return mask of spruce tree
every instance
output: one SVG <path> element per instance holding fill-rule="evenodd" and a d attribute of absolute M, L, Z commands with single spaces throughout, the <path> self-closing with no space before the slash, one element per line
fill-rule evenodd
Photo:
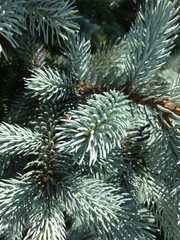
<path fill-rule="evenodd" d="M 73 0 L 0 0 L 1 67 L 6 71 L 7 81 L 13 81 L 14 74 L 20 73 L 24 83 L 24 87 L 8 108 L 0 125 L 0 235 L 2 239 L 15 240 L 19 239 L 30 240 L 142 240 L 155 239 L 158 231 L 163 233 L 163 238 L 169 240 L 180 240 L 180 207 L 179 202 L 180 178 L 180 79 L 176 70 L 163 68 L 173 48 L 178 33 L 177 12 L 178 1 L 162 0 L 146 0 L 139 10 L 135 21 L 127 34 L 113 42 L 103 44 L 93 53 L 90 39 L 86 39 L 78 25 L 79 16 Z M 13 66 L 19 64 L 15 72 Z"/>

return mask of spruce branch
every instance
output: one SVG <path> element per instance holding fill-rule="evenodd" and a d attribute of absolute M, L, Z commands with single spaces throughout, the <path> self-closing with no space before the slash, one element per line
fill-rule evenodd
<path fill-rule="evenodd" d="M 179 74 L 175 72 L 171 69 L 166 70 L 162 71 L 150 81 L 148 86 L 149 90 L 149 94 L 144 93 L 143 95 L 146 96 L 143 100 L 145 104 L 154 103 L 154 107 L 156 110 L 158 112 L 166 119 L 168 123 L 173 124 L 171 122 L 180 120 L 180 97 L 179 93 L 180 87 L 180 79 L 178 75 Z"/>
<path fill-rule="evenodd" d="M 159 179 L 156 175 L 151 173 L 151 171 L 148 171 L 150 170 L 145 168 L 143 170 L 145 171 L 141 172 L 135 172 L 130 176 L 130 181 L 134 189 L 134 194 L 140 203 L 145 203 L 145 201 L 148 205 L 150 207 L 154 208 L 156 203 L 160 200 L 165 190 L 165 183 L 164 185 L 163 181 L 159 181 Z"/>
<path fill-rule="evenodd" d="M 157 203 L 155 209 L 156 207 L 156 210 L 154 214 L 157 222 L 158 222 L 160 226 L 160 231 L 161 229 L 164 233 L 164 239 L 169 240 L 177 240 L 179 239 L 180 231 L 180 215 L 179 200 L 180 200 L 178 195 L 174 196 L 171 195 L 169 191 L 166 191 L 166 194 L 162 195 L 162 196 Z"/>
<path fill-rule="evenodd" d="M 170 71 L 154 76 L 155 72 L 160 68 L 171 51 L 178 27 L 175 6 L 177 0 L 147 0 L 143 10 L 141 9 L 134 25 L 124 41 L 102 46 L 96 54 L 92 55 L 90 42 L 76 32 L 77 26 L 74 21 L 76 12 L 73 1 L 43 0 L 14 1 L 8 0 L 7 5 L 12 4 L 12 10 L 17 2 L 17 9 L 13 9 L 15 18 L 10 19 L 17 28 L 17 32 L 11 30 L 13 47 L 18 46 L 19 56 L 32 71 L 32 75 L 25 78 L 26 94 L 18 99 L 18 104 L 12 106 L 14 110 L 8 117 L 15 125 L 2 122 L 0 126 L 0 153 L 3 178 L 8 178 L 20 174 L 20 179 L 0 179 L 0 237 L 13 240 L 21 239 L 30 240 L 78 240 L 155 240 L 155 219 L 158 229 L 163 231 L 165 240 L 179 240 L 180 230 L 179 194 L 180 152 L 180 129 L 179 125 L 180 115 L 179 77 Z M 60 42 L 62 37 L 64 41 L 62 49 L 64 54 L 64 62 L 61 66 L 65 71 L 61 72 L 54 67 L 58 65 L 52 58 L 52 68 L 47 66 L 41 42 L 36 40 L 35 35 L 46 43 Z M 25 43 L 26 36 L 21 40 L 14 35 L 20 35 L 24 17 L 25 10 L 26 23 L 31 35 Z M 6 6 L 6 1 L 0 0 L 0 6 Z M 13 170 L 9 167 L 9 163 L 17 166 Z M 127 51 L 122 52 L 127 45 Z"/>
<path fill-rule="evenodd" d="M 153 172 L 158 173 L 158 175 L 159 179 L 163 179 L 172 186 L 178 181 L 179 177 L 179 173 L 180 167 L 178 164 L 180 157 L 180 130 L 178 124 L 173 127 L 165 129 L 162 130 L 157 124 L 155 128 L 154 126 L 149 126 L 149 128 L 145 129 L 146 133 L 145 132 L 143 132 L 149 136 L 146 143 L 147 148 L 146 146 L 147 151 L 145 155 L 147 160 L 146 161 L 149 167 Z M 158 158 L 155 156 L 159 156 Z"/>
<path fill-rule="evenodd" d="M 180 91 L 180 75 L 175 75 L 174 77 L 174 81 L 173 79 L 172 84 L 170 88 L 170 94 L 169 98 L 165 101 L 166 107 L 167 108 L 173 112 L 177 115 L 180 116 L 180 93 L 179 95 Z M 180 120 L 179 118 L 175 118 L 176 120 Z M 172 75 L 172 72 L 171 73 Z"/>
<path fill-rule="evenodd" d="M 131 182 L 134 189 L 133 193 L 134 192 L 139 202 L 146 202 L 153 213 L 157 222 L 160 226 L 160 230 L 162 230 L 164 234 L 164 239 L 173 240 L 178 240 L 180 232 L 179 223 L 180 217 L 179 202 L 179 198 L 178 194 L 172 195 L 170 192 L 169 186 L 161 179 L 160 181 L 159 176 L 152 173 L 147 169 L 143 172 L 131 175 Z"/>
<path fill-rule="evenodd" d="M 125 67 L 124 63 L 126 58 L 125 55 L 125 43 L 126 42 L 121 39 L 119 39 L 115 41 L 110 43 L 105 43 L 101 44 L 100 49 L 98 49 L 96 53 L 92 55 L 91 63 L 89 69 L 87 79 L 86 77 L 85 82 L 97 87 L 101 89 L 108 88 L 114 89 L 113 88 L 120 90 L 120 86 L 124 86 L 124 80 L 122 77 Z"/>
<path fill-rule="evenodd" d="M 25 237 L 24 240 L 34 239 L 45 240 L 43 239 L 60 240 L 65 240 L 66 238 L 65 222 L 63 213 L 61 210 L 61 206 L 57 200 L 53 199 L 49 199 L 45 200 L 41 198 L 38 197 L 33 203 L 33 205 L 30 212 L 29 213 L 29 228 Z"/>
<path fill-rule="evenodd" d="M 120 41 L 120 39 L 112 43 L 106 43 L 102 44 L 100 49 L 98 50 L 96 54 L 91 54 L 91 45 L 89 40 L 87 42 L 79 33 L 75 35 L 69 35 L 67 40 L 64 41 L 65 45 L 62 49 L 63 54 L 65 59 L 65 65 L 68 70 L 73 76 L 74 78 L 80 86 L 84 86 L 91 85 L 95 93 L 98 87 L 100 90 L 110 87 L 113 89 L 114 78 L 116 78 L 122 74 L 125 68 L 124 64 L 125 56 L 123 52 L 125 44 L 124 41 Z"/>
<path fill-rule="evenodd" d="M 71 80 L 70 77 L 66 76 L 65 73 L 60 74 L 58 70 L 54 70 L 51 68 L 45 68 L 45 67 L 42 69 L 37 69 L 32 73 L 31 77 L 25 79 L 25 83 L 26 89 L 32 90 L 32 96 L 34 97 L 39 96 L 37 97 L 41 100 L 47 100 L 51 99 L 56 100 L 62 99 L 60 100 L 65 100 L 68 94 L 72 92 L 73 92 L 73 85 Z"/>
<path fill-rule="evenodd" d="M 63 1 L 51 0 L 53 1 L 45 0 L 30 0 L 26 2 L 27 13 L 26 16 L 28 28 L 33 36 L 35 36 L 37 32 L 39 36 L 43 36 L 45 43 L 49 44 L 49 40 L 53 45 L 54 41 L 54 40 L 55 35 L 60 46 L 60 38 L 62 38 L 66 39 L 66 32 L 73 33 L 74 33 L 74 31 L 78 29 L 77 25 L 73 20 L 77 17 L 73 16 L 77 11 L 76 11 L 74 6 L 73 5 L 74 1 Z"/>
<path fill-rule="evenodd" d="M 178 75 L 179 74 L 175 72 L 171 69 L 166 70 L 162 71 L 150 81 L 148 86 L 149 90 L 149 94 L 144 93 L 144 96 L 148 96 L 143 98 L 144 103 L 148 105 L 153 106 L 159 114 L 161 114 L 168 123 L 171 123 L 168 125 L 172 125 L 173 120 L 177 121 L 180 120 L 180 97 L 179 93 L 180 87 L 180 79 Z"/>
<path fill-rule="evenodd" d="M 142 90 L 145 88 L 148 81 L 163 64 L 169 55 L 171 50 L 173 47 L 173 42 L 177 35 L 176 35 L 178 27 L 177 21 L 178 17 L 176 16 L 177 10 L 175 10 L 175 5 L 176 1 L 171 2 L 167 0 L 162 0 L 156 1 L 146 1 L 144 12 L 141 8 L 138 14 L 137 18 L 129 33 L 127 37 L 127 54 L 126 69 L 125 69 L 127 80 L 127 87 L 129 93 L 133 92 L 141 94 Z"/>
<path fill-rule="evenodd" d="M 130 174 L 132 171 L 132 166 L 128 163 L 130 162 L 128 158 L 128 161 L 125 155 L 125 151 L 121 148 L 117 147 L 117 148 L 111 150 L 109 154 L 108 153 L 106 158 L 98 158 L 98 159 L 95 164 L 90 166 L 87 164 L 88 162 L 89 155 L 86 156 L 84 162 L 82 162 L 81 166 L 83 170 L 83 174 L 84 173 L 88 176 L 103 180 L 108 179 L 111 175 L 113 176 L 121 174 L 124 175 L 125 173 Z M 121 146 L 123 145 L 122 143 Z"/>
<path fill-rule="evenodd" d="M 17 125 L 12 125 L 4 122 L 0 124 L 0 143 L 1 141 L 0 149 L 0 153 L 3 154 L 16 154 L 14 153 L 21 154 L 28 154 L 32 152 L 40 147 L 42 143 L 42 139 L 40 134 L 39 133 L 34 131 L 34 132 L 29 129 L 21 127 Z"/>
<path fill-rule="evenodd" d="M 0 223 L 0 227 L 8 229 L 7 238 L 15 240 L 16 237 L 21 238 L 25 229 L 27 233 L 24 239 L 44 239 L 45 236 L 47 239 L 58 240 L 65 240 L 65 227 L 64 216 L 61 210 L 61 207 L 58 201 L 54 199 L 49 199 L 45 200 L 38 191 L 34 185 L 30 182 L 25 182 L 21 180 L 11 179 L 7 180 L 1 180 L 0 185 L 0 191 L 1 189 L 0 198 L 0 216 L 1 218 Z"/>
<path fill-rule="evenodd" d="M 180 104 L 178 98 L 179 100 L 179 77 L 177 72 L 172 69 L 166 69 L 162 70 L 161 68 L 156 74 L 147 84 L 147 87 L 149 90 L 147 95 L 147 89 L 143 89 L 142 92 L 143 90 L 144 101 L 148 100 L 149 99 L 154 99 L 154 101 L 159 102 L 165 100 L 169 100 L 172 98 L 173 107 L 174 106 L 179 106 Z"/>
<path fill-rule="evenodd" d="M 28 182 L 24 182 L 20 180 L 14 179 L 1 179 L 0 184 L 0 226 L 2 230 L 5 229 L 5 231 L 7 239 L 11 239 L 13 240 L 17 239 L 22 238 L 22 234 L 25 226 L 27 222 L 26 223 L 29 209 L 30 211 L 32 200 L 34 193 L 32 184 Z"/>
<path fill-rule="evenodd" d="M 32 128 L 36 131 L 42 134 L 43 137 L 45 141 L 45 145 L 50 143 L 50 147 L 51 145 L 51 141 L 55 141 L 54 142 L 57 140 L 56 135 L 56 128 L 59 124 L 60 120 L 62 117 L 64 108 L 62 107 L 65 107 L 60 105 L 62 104 L 52 102 L 50 101 L 43 101 L 45 102 L 40 102 L 40 104 L 38 108 L 37 108 L 33 118 L 29 123 L 30 128 Z"/>
<path fill-rule="evenodd" d="M 4 117 L 4 121 L 13 124 L 15 123 L 21 126 L 27 126 L 30 120 L 34 118 L 34 114 L 36 107 L 37 109 L 38 103 L 37 98 L 31 98 L 29 97 L 29 93 L 26 91 L 17 96 L 17 97 L 12 104 L 12 105 L 9 106 L 9 110 L 7 114 Z"/>
<path fill-rule="evenodd" d="M 23 6 L 24 2 L 24 0 L 15 1 L 9 0 L 8 1 L 2 0 L 0 4 L 0 34 L 10 43 L 13 48 L 16 48 L 18 45 L 18 43 L 15 37 L 16 35 L 20 35 L 22 34 L 21 30 L 25 27 L 23 26 L 24 16 L 25 10 Z M 5 56 L 6 58 L 6 54 L 2 46 L 2 52 Z"/>
<path fill-rule="evenodd" d="M 94 235 L 100 238 L 106 239 L 111 240 L 109 239 L 123 240 L 125 239 L 130 240 L 134 238 L 141 239 L 155 239 L 152 233 L 148 232 L 148 230 L 153 230 L 153 224 L 151 224 L 152 218 L 149 213 L 147 209 L 143 209 L 139 206 L 130 198 L 129 194 L 123 192 L 119 193 L 117 191 L 114 187 L 109 184 L 107 184 L 100 180 L 94 179 L 86 179 L 81 177 L 81 179 L 74 180 L 70 179 L 66 188 L 62 192 L 60 197 L 64 203 L 65 208 L 70 215 L 76 216 L 81 223 L 84 227 L 84 230 L 90 229 Z M 133 212 L 129 213 L 129 208 L 130 204 L 133 209 Z M 142 219 L 144 220 L 142 223 Z"/>
<path fill-rule="evenodd" d="M 91 49 L 90 40 L 86 41 L 84 37 L 83 37 L 78 34 L 75 35 L 70 35 L 67 37 L 69 38 L 64 41 L 65 45 L 62 49 L 62 52 L 64 56 L 65 61 L 65 65 L 68 70 L 72 75 L 76 81 L 78 83 L 82 82 L 86 77 L 87 73 L 88 74 L 91 57 L 90 47 Z"/>
<path fill-rule="evenodd" d="M 25 66 L 31 69 L 34 69 L 41 68 L 45 65 L 46 65 L 50 54 L 49 53 L 43 44 L 41 40 L 36 37 L 32 37 L 31 35 L 26 33 L 18 39 L 19 45 L 16 49 L 18 56 L 25 64 Z"/>
<path fill-rule="evenodd" d="M 67 231 L 67 238 L 65 239 L 70 240 L 74 240 L 78 239 L 85 240 L 98 240 L 99 238 L 94 236 L 90 230 L 86 231 L 85 232 L 84 226 L 82 226 L 80 221 L 77 219 L 78 220 L 74 220 L 74 221 L 71 228 Z"/>
<path fill-rule="evenodd" d="M 124 95 L 118 92 L 114 91 L 110 91 L 109 93 L 105 93 L 102 95 L 94 95 L 94 99 L 89 99 L 86 105 L 81 105 L 75 110 L 70 111 L 69 114 L 71 119 L 64 119 L 65 124 L 57 128 L 59 132 L 59 149 L 67 151 L 74 154 L 75 160 L 81 164 L 84 158 L 85 154 L 89 153 L 89 165 L 94 164 L 99 157 L 105 158 L 110 151 L 117 146 L 121 147 L 120 144 L 121 140 L 126 137 L 126 130 L 128 126 L 128 119 L 130 116 L 129 110 L 128 101 Z M 65 138 L 65 142 L 63 142 Z"/>

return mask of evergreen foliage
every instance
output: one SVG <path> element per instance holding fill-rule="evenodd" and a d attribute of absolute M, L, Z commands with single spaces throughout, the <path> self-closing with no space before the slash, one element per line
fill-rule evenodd
<path fill-rule="evenodd" d="M 144 240 L 157 239 L 156 233 L 161 232 L 165 240 L 179 240 L 180 232 L 180 96 L 180 78 L 176 69 L 162 69 L 173 48 L 178 32 L 178 2 L 174 0 L 146 0 L 139 10 L 136 20 L 127 34 L 122 38 L 110 43 L 105 43 L 94 53 L 90 42 L 80 31 L 76 20 L 79 18 L 74 1 L 66 0 L 5 0 L 0 0 L 1 61 L 6 70 L 6 65 L 18 60 L 23 66 L 19 71 L 23 73 L 24 89 L 9 107 L 0 126 L 0 237 L 4 240 L 102 240 Z M 60 50 L 57 54 L 52 51 L 53 44 Z"/>

